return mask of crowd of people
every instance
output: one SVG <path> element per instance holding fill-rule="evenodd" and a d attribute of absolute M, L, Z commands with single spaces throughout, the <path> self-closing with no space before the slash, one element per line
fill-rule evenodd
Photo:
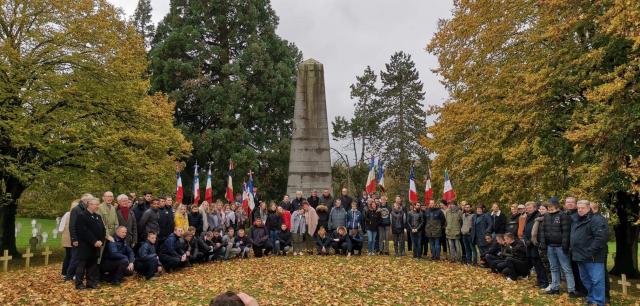
<path fill-rule="evenodd" d="M 232 203 L 214 202 L 188 205 L 173 202 L 172 196 L 156 197 L 149 191 L 139 198 L 134 194 L 119 194 L 115 200 L 113 192 L 105 192 L 101 200 L 87 193 L 73 203 L 60 224 L 66 254 L 62 269 L 64 280 L 75 280 L 76 289 L 97 288 L 100 281 L 118 285 L 128 276 L 137 273 L 150 280 L 163 271 L 169 272 L 202 262 L 264 256 L 353 255 L 369 255 L 406 256 L 405 249 L 416 259 L 444 260 L 483 267 L 512 281 L 528 277 L 535 270 L 536 283 L 546 294 L 559 294 L 561 280 L 565 281 L 569 297 L 586 296 L 589 304 L 603 305 L 608 297 L 608 278 L 606 272 L 608 229 L 607 220 L 600 214 L 598 203 L 567 197 L 563 206 L 555 196 L 542 203 L 511 204 L 509 216 L 495 203 L 488 212 L 483 205 L 472 206 L 465 201 L 429 201 L 427 205 L 406 202 L 398 195 L 390 205 L 387 196 L 363 192 L 361 197 L 351 197 L 347 189 L 342 189 L 340 196 L 334 198 L 327 189 L 319 195 L 315 190 L 308 198 L 299 191 L 292 200 L 287 194 L 280 203 L 271 201 L 268 205 L 254 189 L 255 199 L 258 204 L 253 211 L 242 207 L 240 196 Z"/>

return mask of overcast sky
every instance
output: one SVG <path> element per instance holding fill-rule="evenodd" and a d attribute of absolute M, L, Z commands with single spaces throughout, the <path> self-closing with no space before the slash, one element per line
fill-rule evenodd
<path fill-rule="evenodd" d="M 450 18 L 453 1 L 440 0 L 272 0 L 272 6 L 279 17 L 280 22 L 277 32 L 283 38 L 295 43 L 302 52 L 305 59 L 315 58 L 324 64 L 328 118 L 331 122 L 335 116 L 340 115 L 351 118 L 353 114 L 353 103 L 350 99 L 350 91 L 349 87 L 369 64 L 378 75 L 393 53 L 400 50 L 410 54 L 416 64 L 426 92 L 425 105 L 441 104 L 447 97 L 446 89 L 439 83 L 437 76 L 429 70 L 437 67 L 437 59 L 425 51 L 425 47 L 437 29 L 438 18 Z M 153 11 L 153 22 L 158 23 L 169 10 L 169 0 L 151 0 Z M 125 14 L 132 15 L 137 4 L 137 0 L 108 0 L 124 10 Z M 337 145 L 331 140 L 332 146 Z"/>

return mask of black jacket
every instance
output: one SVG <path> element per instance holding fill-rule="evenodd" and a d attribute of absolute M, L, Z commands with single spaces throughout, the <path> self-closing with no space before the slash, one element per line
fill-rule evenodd
<path fill-rule="evenodd" d="M 608 227 L 606 219 L 599 214 L 590 214 L 580 217 L 576 213 L 576 219 L 572 224 L 571 229 L 570 244 L 572 260 L 578 262 L 585 262 L 606 263 L 607 257 L 607 253 Z"/>
<path fill-rule="evenodd" d="M 354 199 L 347 195 L 342 195 L 340 198 L 341 202 L 341 206 L 345 208 L 346 209 L 351 209 L 351 205 Z M 362 207 L 358 207 L 358 210 L 362 211 Z"/>
<path fill-rule="evenodd" d="M 377 231 L 382 219 L 380 211 L 376 210 L 375 211 L 368 209 L 365 213 L 365 225 L 367 230 L 373 230 Z"/>
<path fill-rule="evenodd" d="M 498 216 L 491 214 L 492 225 L 492 229 L 493 233 L 498 234 L 503 234 L 506 232 L 506 228 L 507 224 L 506 217 L 503 212 L 500 212 L 500 215 Z"/>
<path fill-rule="evenodd" d="M 280 230 L 281 226 L 283 222 L 282 217 L 275 212 L 270 211 L 266 218 L 265 223 L 266 228 L 270 231 L 275 230 Z"/>
<path fill-rule="evenodd" d="M 324 239 L 323 237 L 322 239 L 319 235 L 315 235 L 314 241 L 317 248 L 320 249 L 323 247 L 328 250 L 330 247 L 331 243 L 331 239 L 329 235 L 325 235 Z"/>
<path fill-rule="evenodd" d="M 521 261 L 527 261 L 527 247 L 526 247 L 524 242 L 523 241 L 518 239 L 519 240 L 514 240 L 511 244 L 506 247 L 506 251 L 504 251 L 512 257 L 512 258 L 517 259 Z"/>
<path fill-rule="evenodd" d="M 110 260 L 117 261 L 125 259 L 129 263 L 133 263 L 135 258 L 133 250 L 129 246 L 124 239 L 117 236 L 113 236 L 114 242 L 108 241 L 104 251 L 104 255 L 105 259 Z"/>
<path fill-rule="evenodd" d="M 565 251 L 569 251 L 571 228 L 571 217 L 560 211 L 553 213 L 548 213 L 544 215 L 544 220 L 540 225 L 539 232 L 542 232 L 542 235 L 539 235 L 540 239 L 540 246 L 547 246 L 562 247 Z"/>
<path fill-rule="evenodd" d="M 76 226 L 78 215 L 86 211 L 86 208 L 84 203 L 80 202 L 78 205 L 71 210 L 69 220 L 69 229 L 71 241 L 78 241 L 78 237 L 77 233 Z"/>
<path fill-rule="evenodd" d="M 424 224 L 424 222 L 423 215 L 421 211 L 416 211 L 410 210 L 412 211 L 407 212 L 407 218 L 406 216 L 407 224 L 407 228 L 408 228 L 410 232 L 408 233 L 413 233 L 412 229 L 413 230 L 417 230 L 420 231 Z"/>
<path fill-rule="evenodd" d="M 106 231 L 101 216 L 95 213 L 91 213 L 86 209 L 77 215 L 76 223 L 75 225 L 77 234 L 78 248 L 77 255 L 79 259 L 84 260 L 91 259 L 99 257 L 100 249 L 95 247 L 95 242 L 100 241 L 105 242 L 105 233 Z"/>
<path fill-rule="evenodd" d="M 152 207 L 151 206 L 150 203 L 144 202 L 145 201 L 138 203 L 132 208 L 132 209 L 134 213 L 136 220 L 137 221 L 139 222 L 143 215 L 145 211 Z"/>
<path fill-rule="evenodd" d="M 314 209 L 319 205 L 320 199 L 320 198 L 316 196 L 316 197 L 311 196 L 306 200 L 309 202 L 310 206 L 314 208 Z"/>
<path fill-rule="evenodd" d="M 198 236 L 202 233 L 203 229 L 203 221 L 202 216 L 198 211 L 197 213 L 189 212 L 188 216 L 189 226 L 191 226 L 195 227 L 196 231 L 196 236 Z"/>
<path fill-rule="evenodd" d="M 401 210 L 398 210 L 392 209 L 390 215 L 392 233 L 395 234 L 399 234 L 404 233 L 404 231 L 406 223 L 406 215 L 404 211 L 400 209 Z"/>
<path fill-rule="evenodd" d="M 158 239 L 163 240 L 167 238 L 174 230 L 175 226 L 174 215 L 173 210 L 169 207 L 165 207 L 158 210 L 159 214 L 158 222 L 160 231 L 158 234 Z"/>
<path fill-rule="evenodd" d="M 352 249 L 351 240 L 348 234 L 340 235 L 337 231 L 333 233 L 331 238 L 333 246 L 336 248 L 340 248 L 344 246 L 346 246 L 349 253 Z"/>
<path fill-rule="evenodd" d="M 284 230 L 286 231 L 280 231 L 277 236 L 277 240 L 279 241 L 281 249 L 282 248 L 284 248 L 286 246 L 291 246 L 292 244 L 292 236 L 290 231 L 288 230 Z"/>
<path fill-rule="evenodd" d="M 168 236 L 168 237 L 161 246 L 159 250 L 159 254 L 172 257 L 181 257 L 184 253 L 184 247 L 177 236 L 173 233 Z"/>
<path fill-rule="evenodd" d="M 528 257 L 536 258 L 540 256 L 537 248 L 532 242 L 532 231 L 535 220 L 539 215 L 539 213 L 537 210 L 532 213 L 527 215 L 524 232 L 523 233 L 523 239 L 525 240 L 527 253 Z"/>
<path fill-rule="evenodd" d="M 154 260 L 158 261 L 158 254 L 157 256 L 155 245 L 150 243 L 149 241 L 145 241 L 140 247 L 138 251 L 138 255 L 135 261 L 139 261 L 147 263 L 152 261 Z"/>
<path fill-rule="evenodd" d="M 251 229 L 249 237 L 252 245 L 254 246 L 261 247 L 265 246 L 268 242 L 268 238 L 269 236 L 267 230 L 264 226 L 260 226 L 260 227 L 253 226 Z"/>
<path fill-rule="evenodd" d="M 515 213 L 517 214 L 512 215 L 509 220 L 507 224 L 506 223 L 505 233 L 508 232 L 512 233 L 516 238 L 517 236 L 518 220 L 520 216 L 520 214 L 519 214 Z"/>

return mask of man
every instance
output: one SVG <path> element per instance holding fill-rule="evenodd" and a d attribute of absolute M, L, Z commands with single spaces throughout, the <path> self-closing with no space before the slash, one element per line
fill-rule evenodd
<path fill-rule="evenodd" d="M 440 208 L 436 205 L 434 200 L 430 200 L 428 210 L 424 214 L 425 224 L 424 231 L 429 243 L 431 250 L 431 260 L 440 260 L 440 241 L 442 234 L 441 228 L 445 221 L 445 217 Z"/>
<path fill-rule="evenodd" d="M 138 224 L 140 220 L 145 211 L 146 211 L 151 208 L 151 205 L 153 200 L 153 196 L 151 192 L 149 191 L 145 191 L 143 195 L 143 202 L 138 202 L 134 207 L 134 213 L 138 222 Z"/>
<path fill-rule="evenodd" d="M 532 232 L 535 220 L 539 215 L 538 208 L 535 202 L 530 201 L 525 204 L 526 219 L 523 234 L 523 238 L 525 242 L 525 246 L 527 247 L 527 258 L 530 266 L 535 267 L 537 282 L 537 286 L 542 289 L 547 288 L 549 285 L 546 275 L 547 273 L 540 257 L 538 249 L 533 242 L 532 237 Z"/>
<path fill-rule="evenodd" d="M 506 246 L 505 252 L 507 256 L 503 265 L 499 265 L 499 267 L 505 267 L 500 271 L 506 276 L 508 281 L 514 280 L 514 281 L 521 277 L 528 275 L 530 267 L 527 262 L 527 252 L 525 244 L 522 240 L 516 240 L 512 233 L 505 233 L 504 238 Z"/>
<path fill-rule="evenodd" d="M 561 212 L 559 208 L 559 203 L 557 198 L 553 197 L 549 200 L 548 211 L 545 215 L 539 231 L 543 235 L 539 235 L 540 239 L 540 243 L 539 248 L 543 249 L 546 248 L 550 266 L 551 278 L 551 284 L 544 290 L 548 294 L 559 294 L 560 284 L 560 268 L 562 271 L 566 280 L 569 296 L 575 297 L 575 286 L 574 277 L 571 267 L 571 261 L 569 256 L 571 227 L 571 218 L 566 214 Z"/>
<path fill-rule="evenodd" d="M 597 202 L 590 202 L 590 206 L 593 217 L 604 218 L 603 222 L 608 222 L 601 212 L 600 211 L 600 204 Z M 605 298 L 607 302 L 607 304 L 609 304 L 610 298 L 610 283 L 608 275 L 608 272 L 605 264 Z M 608 252 L 608 244 L 607 246 L 607 254 Z"/>
<path fill-rule="evenodd" d="M 178 206 L 174 207 L 174 203 L 175 204 L 178 204 L 173 202 L 173 198 L 169 195 L 165 195 L 165 207 L 169 208 L 171 211 L 173 213 L 177 207 Z"/>
<path fill-rule="evenodd" d="M 111 237 L 114 235 L 116 227 L 120 226 L 119 225 L 116 212 L 116 208 L 114 204 L 114 196 L 111 191 L 107 191 L 103 193 L 102 201 L 97 212 L 101 217 L 105 226 L 106 232 L 106 237 Z"/>
<path fill-rule="evenodd" d="M 133 274 L 134 266 L 134 253 L 125 240 L 127 236 L 127 228 L 124 226 L 117 226 L 115 233 L 114 242 L 108 241 L 100 265 L 100 270 L 105 280 L 111 284 L 116 286 L 120 284 L 125 276 L 129 276 Z"/>
<path fill-rule="evenodd" d="M 84 193 L 81 198 L 78 205 L 72 209 L 71 208 L 69 219 L 69 229 L 70 239 L 72 247 L 71 252 L 71 258 L 67 269 L 67 273 L 64 279 L 65 281 L 72 280 L 75 275 L 78 261 L 77 260 L 77 253 L 79 244 L 78 241 L 78 233 L 76 225 L 77 221 L 79 215 L 83 213 L 86 209 L 87 204 L 90 199 L 94 198 L 92 194 Z"/>
<path fill-rule="evenodd" d="M 590 203 L 586 200 L 581 200 L 577 202 L 577 217 L 572 224 L 570 239 L 570 244 L 573 260 L 578 264 L 580 277 L 587 291 L 587 304 L 605 305 L 605 267 L 607 256 L 608 225 L 604 217 L 590 213 Z"/>
<path fill-rule="evenodd" d="M 464 248 L 465 258 L 465 263 L 468 265 L 477 262 L 477 252 L 472 244 L 472 240 L 471 231 L 473 224 L 473 217 L 474 215 L 471 209 L 471 207 L 466 201 L 462 201 L 461 204 L 463 207 L 462 224 L 461 229 L 462 243 Z"/>
<path fill-rule="evenodd" d="M 156 244 L 157 234 L 152 231 L 147 234 L 147 239 L 141 246 L 138 251 L 138 255 L 134 263 L 135 269 L 138 273 L 144 276 L 147 281 L 155 277 L 155 273 L 159 273 L 163 270 L 158 256 L 156 252 Z"/>
<path fill-rule="evenodd" d="M 77 262 L 75 273 L 75 285 L 76 289 L 81 290 L 86 288 L 93 289 L 98 288 L 99 273 L 97 263 L 101 248 L 104 244 L 106 231 L 102 219 L 97 213 L 100 203 L 101 202 L 96 198 L 87 199 L 86 209 L 78 214 L 76 218 L 76 244 L 78 249 L 76 254 Z M 87 279 L 86 286 L 82 283 L 85 275 Z"/>
<path fill-rule="evenodd" d="M 334 202 L 333 198 L 330 193 L 328 189 L 324 189 L 320 198 L 320 204 L 322 204 L 326 206 L 329 210 L 330 211 L 332 207 L 333 209 Z M 345 209 L 348 209 L 348 207 L 345 207 Z"/>
<path fill-rule="evenodd" d="M 283 200 L 280 205 L 283 209 L 289 211 L 290 213 L 294 212 L 292 203 L 291 203 L 289 195 L 284 195 Z"/>
<path fill-rule="evenodd" d="M 462 260 L 462 251 L 460 239 L 461 239 L 461 229 L 463 221 L 463 215 L 461 211 L 458 207 L 456 201 L 452 201 L 449 206 L 445 213 L 445 224 L 446 222 L 445 233 L 446 237 L 449 248 L 449 259 L 451 262 L 460 261 Z"/>
<path fill-rule="evenodd" d="M 353 198 L 351 198 L 348 194 L 348 190 L 347 188 L 343 188 L 341 191 L 341 195 L 340 199 L 343 206 L 344 207 L 346 208 L 351 207 L 352 201 L 353 203 Z M 362 211 L 360 207 L 359 206 L 358 209 L 361 213 Z"/>
<path fill-rule="evenodd" d="M 272 245 L 269 241 L 269 235 L 267 230 L 263 224 L 261 217 L 257 217 L 251 229 L 249 239 L 254 251 L 254 255 L 257 259 L 263 256 L 263 253 L 266 257 L 270 253 L 272 249 Z"/>
<path fill-rule="evenodd" d="M 420 203 L 413 203 L 414 205 L 412 210 L 407 213 L 407 225 L 413 246 L 412 245 L 413 254 L 413 258 L 417 259 L 421 258 L 422 252 L 421 241 L 422 243 L 421 234 L 421 230 L 423 226 L 423 215 L 420 209 Z"/>
<path fill-rule="evenodd" d="M 300 209 L 302 206 L 303 201 L 305 201 L 304 197 L 303 199 L 303 195 L 302 191 L 298 190 L 297 192 L 296 190 L 296 197 L 295 199 L 291 201 L 292 207 L 292 212 Z"/>
<path fill-rule="evenodd" d="M 127 245 L 133 248 L 137 244 L 138 235 L 137 230 L 138 232 L 137 224 L 133 210 L 130 209 L 132 201 L 125 194 L 120 194 L 117 198 L 118 208 L 116 212 L 119 226 L 125 226 L 127 230 L 127 236 L 125 239 Z"/>
<path fill-rule="evenodd" d="M 258 193 L 258 187 L 253 186 L 254 203 L 258 203 L 262 201 L 263 201 L 261 194 Z"/>
<path fill-rule="evenodd" d="M 179 227 L 176 227 L 173 233 L 169 235 L 169 236 L 161 246 L 159 250 L 159 258 L 162 265 L 165 269 L 168 272 L 184 267 L 188 264 L 188 259 L 189 253 L 184 251 L 183 245 L 180 241 L 180 237 L 182 237 L 183 233 L 183 229 Z"/>
<path fill-rule="evenodd" d="M 491 218 L 492 220 L 492 233 L 495 237 L 496 234 L 504 234 L 506 230 L 506 216 L 502 213 L 498 204 L 494 203 L 492 206 Z"/>
<path fill-rule="evenodd" d="M 513 203 L 510 207 L 510 216 L 509 220 L 506 225 L 505 232 L 510 232 L 514 234 L 515 235 L 517 234 L 518 222 L 521 213 L 524 212 L 524 205 L 520 205 Z M 520 206 L 522 207 L 521 212 L 520 210 Z"/>
<path fill-rule="evenodd" d="M 158 212 L 158 223 L 159 227 L 158 238 L 158 243 L 161 245 L 171 233 L 175 227 L 175 222 L 174 213 L 171 204 L 172 202 L 171 197 L 163 197 L 159 203 Z M 168 204 L 167 199 L 171 201 Z"/>
<path fill-rule="evenodd" d="M 254 222 L 259 218 L 264 222 L 266 219 L 268 215 L 268 211 L 265 202 L 259 202 L 258 206 L 252 211 L 252 219 Z"/>
<path fill-rule="evenodd" d="M 503 234 L 496 234 L 495 239 L 493 239 L 485 255 L 486 266 L 491 269 L 491 271 L 495 273 L 499 273 L 498 265 L 504 263 L 505 259 L 503 252 L 505 245 Z M 485 238 L 491 239 L 491 234 Z"/>
<path fill-rule="evenodd" d="M 370 206 L 369 200 L 374 198 L 368 196 L 370 195 L 365 191 L 362 191 L 362 195 L 357 200 L 359 210 L 367 209 L 365 208 L 369 206 Z"/>
<path fill-rule="evenodd" d="M 227 260 L 236 257 L 241 251 L 240 247 L 235 243 L 239 241 L 240 240 L 236 239 L 235 230 L 233 227 L 229 227 L 228 229 L 227 227 L 227 233 L 223 238 L 223 245 L 225 245 L 225 252 L 224 259 Z"/>
<path fill-rule="evenodd" d="M 578 264 L 572 257 L 571 265 L 574 278 L 576 295 L 581 296 L 585 296 L 587 293 L 587 291 L 581 280 Z M 576 198 L 572 197 L 565 198 L 564 213 L 569 216 L 572 223 L 578 218 L 577 209 Z"/>
<path fill-rule="evenodd" d="M 357 205 L 358 204 L 354 202 L 352 203 L 351 204 L 351 208 L 347 213 L 346 219 L 347 225 L 347 229 L 350 230 L 359 230 L 363 228 L 363 217 L 362 213 L 358 210 Z M 342 205 L 342 200 L 340 199 L 336 199 L 335 202 L 340 202 L 340 205 Z"/>
<path fill-rule="evenodd" d="M 335 206 L 330 210 L 328 222 L 328 228 L 330 233 L 333 233 L 339 227 L 347 225 L 347 213 L 341 204 L 341 202 L 338 198 L 335 202 Z"/>
<path fill-rule="evenodd" d="M 315 209 L 316 209 L 320 202 L 320 198 L 318 197 L 316 189 L 311 192 L 311 195 L 307 200 L 311 206 Z"/>
<path fill-rule="evenodd" d="M 147 233 L 151 231 L 158 233 L 159 231 L 159 222 L 158 224 L 159 216 L 159 199 L 152 199 L 152 203 L 150 208 L 145 211 L 138 222 L 138 241 L 145 241 Z"/>

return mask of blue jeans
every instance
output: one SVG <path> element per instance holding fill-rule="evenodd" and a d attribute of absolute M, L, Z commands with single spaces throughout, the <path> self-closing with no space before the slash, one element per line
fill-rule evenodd
<path fill-rule="evenodd" d="M 278 240 L 278 236 L 279 230 L 270 230 L 269 233 L 269 239 L 272 247 L 275 251 L 276 245 L 276 241 Z"/>
<path fill-rule="evenodd" d="M 438 259 L 440 256 L 440 238 L 428 238 L 430 247 L 431 249 L 431 258 L 434 259 Z"/>
<path fill-rule="evenodd" d="M 421 232 L 419 231 L 414 233 L 410 232 L 412 246 L 413 256 L 415 258 L 421 258 L 422 247 L 421 240 Z"/>
<path fill-rule="evenodd" d="M 472 241 L 471 236 L 467 234 L 468 235 L 462 235 L 462 240 L 465 253 L 466 260 L 466 264 L 470 264 L 477 261 L 476 256 L 475 250 L 472 246 L 471 239 Z M 472 253 L 474 258 L 472 262 L 472 260 Z"/>
<path fill-rule="evenodd" d="M 373 253 L 375 250 L 376 241 L 377 237 L 377 233 L 378 233 L 377 229 L 375 230 L 367 230 L 368 244 L 368 252 Z"/>
<path fill-rule="evenodd" d="M 571 267 L 571 262 L 568 256 L 563 251 L 562 247 L 558 246 L 547 246 L 547 255 L 549 260 L 551 276 L 552 276 L 551 283 L 551 289 L 556 290 L 560 288 L 560 278 L 561 280 L 560 268 L 562 271 L 565 276 L 568 292 L 575 292 L 575 285 L 574 276 Z"/>
<path fill-rule="evenodd" d="M 587 304 L 605 305 L 605 270 L 604 263 L 582 262 L 578 262 L 578 266 L 581 280 L 588 292 L 587 299 Z"/>

